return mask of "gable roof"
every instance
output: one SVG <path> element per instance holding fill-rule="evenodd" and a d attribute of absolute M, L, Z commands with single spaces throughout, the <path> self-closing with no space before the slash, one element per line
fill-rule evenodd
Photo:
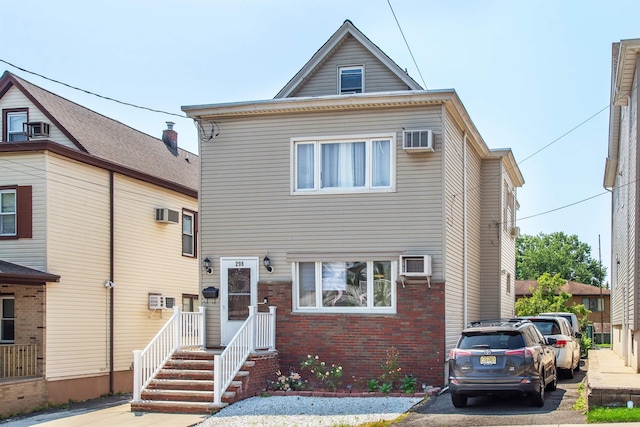
<path fill-rule="evenodd" d="M 103 167 L 109 167 L 109 163 L 119 167 L 119 172 L 133 171 L 138 179 L 142 179 L 146 176 L 155 178 L 154 183 L 164 182 L 188 189 L 192 193 L 198 189 L 198 156 L 185 150 L 178 148 L 178 155 L 174 156 L 161 139 L 152 137 L 115 120 L 102 115 L 31 83 L 6 70 L 0 80 L 0 99 L 12 87 L 17 88 L 72 142 L 79 152 L 103 161 Z M 15 144 L 16 150 L 21 146 L 28 146 L 30 142 Z"/>
<path fill-rule="evenodd" d="M 595 296 L 606 295 L 610 295 L 610 289 L 608 289 L 572 281 L 568 281 L 561 287 L 562 291 L 572 294 L 574 296 L 587 296 L 591 295 Z M 535 280 L 520 280 L 515 282 L 516 295 L 521 296 L 528 296 L 532 295 L 531 289 L 537 289 L 539 283 Z"/>
<path fill-rule="evenodd" d="M 297 90 L 328 58 L 344 41 L 350 35 L 360 42 L 364 47 L 387 67 L 412 90 L 424 90 L 421 86 L 403 70 L 377 46 L 370 40 L 347 19 L 342 25 L 289 82 L 278 93 L 274 98 L 284 98 L 289 96 Z"/>
<path fill-rule="evenodd" d="M 1 260 L 0 261 L 0 283 L 5 284 L 30 285 L 44 285 L 48 282 L 59 282 L 60 276 L 43 272 L 16 264 Z"/>

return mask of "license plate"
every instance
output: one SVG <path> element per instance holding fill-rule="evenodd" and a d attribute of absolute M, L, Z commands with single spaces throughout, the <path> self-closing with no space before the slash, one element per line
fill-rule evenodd
<path fill-rule="evenodd" d="M 488 356 L 480 356 L 480 364 L 483 365 L 495 365 L 496 363 L 496 356 L 490 355 Z"/>

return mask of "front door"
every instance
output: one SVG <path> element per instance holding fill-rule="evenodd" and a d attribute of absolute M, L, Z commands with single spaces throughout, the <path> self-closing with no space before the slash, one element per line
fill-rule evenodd
<path fill-rule="evenodd" d="M 248 316 L 248 306 L 257 304 L 258 257 L 221 257 L 221 264 L 221 345 L 227 345 L 238 331 Z"/>

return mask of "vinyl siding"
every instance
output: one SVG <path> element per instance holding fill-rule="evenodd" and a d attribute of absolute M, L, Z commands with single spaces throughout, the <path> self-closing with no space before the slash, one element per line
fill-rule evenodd
<path fill-rule="evenodd" d="M 32 238 L 28 239 L 23 238 L 19 239 L 0 240 L 0 259 L 38 270 L 47 271 L 45 251 L 45 236 L 46 224 L 45 215 L 46 211 L 45 206 L 46 191 L 45 180 L 46 168 L 45 155 L 40 152 L 32 152 L 28 153 L 3 153 L 0 157 L 0 186 L 32 186 Z"/>
<path fill-rule="evenodd" d="M 292 96 L 297 97 L 331 95 L 338 94 L 338 66 L 364 65 L 365 92 L 377 92 L 407 90 L 407 86 L 372 54 L 354 38 L 350 34 L 341 45 L 337 47 L 327 59 Z"/>
<path fill-rule="evenodd" d="M 463 143 L 464 136 L 462 131 L 447 114 L 445 121 L 446 126 L 444 150 L 445 156 L 445 189 L 446 258 L 446 349 L 454 347 L 461 331 L 465 324 L 465 291 L 464 287 L 465 273 L 464 257 L 465 239 L 464 231 L 465 189 L 465 169 L 466 179 L 467 263 L 466 315 L 467 321 L 476 320 L 480 317 L 480 249 L 479 245 L 480 217 L 480 193 L 479 189 L 481 165 L 478 153 L 473 149 L 471 140 L 467 139 L 466 166 Z"/>
<path fill-rule="evenodd" d="M 443 280 L 442 181 L 442 143 L 441 112 L 439 107 L 423 108 L 412 107 L 383 110 L 314 113 L 219 120 L 221 132 L 214 142 L 202 144 L 201 206 L 202 257 L 208 256 L 214 260 L 214 271 L 219 272 L 219 256 L 264 256 L 267 252 L 276 271 L 268 279 L 291 280 L 291 266 L 286 261 L 287 254 L 299 252 L 349 252 L 358 253 L 374 251 L 393 253 L 416 251 L 433 255 L 433 280 Z M 396 192 L 335 194 L 291 195 L 290 153 L 292 137 L 343 135 L 393 134 L 396 138 Z M 436 153 L 409 154 L 401 148 L 401 128 L 428 128 L 434 130 Z M 215 273 L 204 286 L 219 285 L 219 274 Z M 220 339 L 209 334 L 209 340 Z"/>
<path fill-rule="evenodd" d="M 23 108 L 28 108 L 28 120 L 31 122 L 36 122 L 40 121 L 48 123 L 50 126 L 50 130 L 49 137 L 37 138 L 33 138 L 34 141 L 41 140 L 51 140 L 57 143 L 76 150 L 78 148 L 36 107 L 24 94 L 14 87 L 11 87 L 7 92 L 0 100 L 0 110 L 4 109 Z M 4 125 L 3 120 L 0 120 L 0 137 L 4 134 L 2 127 Z"/>
<path fill-rule="evenodd" d="M 500 284 L 499 300 L 500 302 L 498 317 L 509 317 L 515 315 L 515 277 L 516 255 L 516 237 L 511 235 L 511 224 L 506 231 L 502 230 L 501 249 L 494 270 L 489 273 L 489 277 L 495 277 L 495 281 Z M 517 191 L 507 172 L 506 174 L 504 164 L 500 162 L 503 173 L 503 183 L 507 183 L 502 189 L 503 193 L 507 191 L 513 192 L 517 204 Z M 508 277 L 510 280 L 509 290 L 507 282 Z M 500 273 L 503 268 L 507 274 Z M 514 210 L 514 216 L 518 213 Z M 506 200 L 503 196 L 502 200 Z M 502 212 L 501 208 L 498 212 Z"/>
<path fill-rule="evenodd" d="M 49 159 L 49 171 L 47 208 L 49 213 L 48 251 L 51 270 L 62 277 L 60 282 L 47 287 L 47 375 L 50 380 L 105 374 L 109 372 L 109 290 L 103 283 L 110 278 L 109 238 L 110 233 L 109 172 L 53 155 Z M 167 207 L 179 211 L 185 208 L 196 210 L 198 202 L 194 199 L 116 174 L 114 178 L 114 207 L 115 241 L 114 254 L 115 360 L 114 367 L 116 371 L 129 370 L 133 359 L 132 350 L 144 348 L 172 314 L 171 310 L 152 312 L 148 310 L 148 292 L 157 292 L 176 297 L 176 302 L 180 305 L 182 293 L 196 294 L 198 287 L 198 260 L 181 256 L 181 224 L 160 224 L 155 222 L 155 207 Z"/>
<path fill-rule="evenodd" d="M 50 154 L 48 160 L 47 201 L 46 205 L 48 214 L 47 243 L 48 263 L 51 272 L 61 276 L 60 282 L 47 285 L 47 319 L 46 338 L 47 346 L 46 375 L 49 380 L 69 378 L 105 373 L 109 370 L 108 341 L 108 294 L 103 282 L 109 278 L 109 205 L 108 172 Z"/>
<path fill-rule="evenodd" d="M 482 268 L 482 288 L 481 303 L 482 309 L 481 318 L 495 318 L 500 317 L 501 308 L 500 293 L 500 248 L 502 244 L 503 233 L 501 224 L 502 218 L 502 201 L 504 197 L 502 190 L 503 179 L 501 161 L 497 159 L 485 159 L 482 164 L 482 220 L 485 225 L 482 229 L 481 234 Z"/>

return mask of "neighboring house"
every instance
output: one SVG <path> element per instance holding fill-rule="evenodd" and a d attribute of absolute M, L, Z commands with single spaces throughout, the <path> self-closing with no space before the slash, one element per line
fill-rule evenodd
<path fill-rule="evenodd" d="M 640 373 L 640 280 L 640 235 L 637 225 L 640 214 L 640 201 L 638 197 L 640 173 L 638 166 L 640 160 L 638 122 L 640 71 L 638 64 L 640 48 L 640 38 L 613 43 L 612 54 L 611 100 L 608 151 L 605 167 L 603 186 L 612 191 L 612 205 L 611 302 L 612 349 L 622 357 L 626 364 Z"/>
<path fill-rule="evenodd" d="M 608 342 L 607 338 L 610 333 L 610 297 L 611 291 L 608 289 L 572 281 L 568 281 L 562 286 L 561 290 L 573 295 L 567 302 L 568 306 L 583 304 L 591 313 L 587 315 L 588 322 L 593 328 L 594 337 L 599 344 L 602 341 L 599 335 L 602 331 L 605 335 L 605 342 Z M 532 291 L 538 287 L 538 282 L 534 280 L 518 280 L 516 283 L 516 301 L 521 298 L 532 296 Z"/>
<path fill-rule="evenodd" d="M 424 90 L 349 21 L 345 22 L 274 98 L 269 100 L 186 106 L 182 110 L 201 124 L 201 180 L 200 184 L 201 256 L 212 260 L 212 275 L 203 274 L 201 287 L 220 287 L 220 299 L 207 299 L 207 344 L 211 347 L 227 344 L 247 314 L 247 305 L 266 302 L 277 307 L 276 345 L 282 370 L 298 369 L 307 355 L 316 355 L 326 363 L 343 365 L 345 383 L 379 377 L 388 351 L 398 350 L 402 374 L 412 374 L 428 384 L 443 384 L 447 354 L 467 320 L 513 314 L 514 299 L 516 189 L 524 182 L 510 149 L 491 150 L 486 145 L 454 90 Z"/>
<path fill-rule="evenodd" d="M 177 133 L 171 129 L 164 130 L 163 140 L 147 135 L 32 84 L 10 72 L 5 72 L 0 79 L 0 302 L 0 414 L 16 413 L 51 403 L 62 403 L 132 390 L 133 350 L 143 348 L 172 314 L 170 310 L 149 310 L 150 292 L 172 297 L 188 311 L 198 305 L 197 213 L 198 157 L 177 147 Z"/>

